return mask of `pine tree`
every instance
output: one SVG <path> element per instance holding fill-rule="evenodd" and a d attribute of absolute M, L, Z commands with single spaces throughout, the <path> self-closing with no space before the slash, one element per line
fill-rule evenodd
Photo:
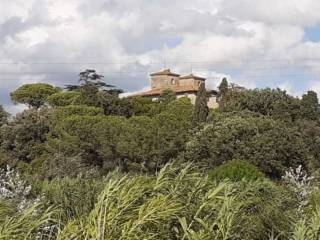
<path fill-rule="evenodd" d="M 198 91 L 196 99 L 195 104 L 192 121 L 195 126 L 206 121 L 208 114 L 209 110 L 207 104 L 207 94 L 206 90 L 205 85 L 204 83 L 201 83 Z"/>

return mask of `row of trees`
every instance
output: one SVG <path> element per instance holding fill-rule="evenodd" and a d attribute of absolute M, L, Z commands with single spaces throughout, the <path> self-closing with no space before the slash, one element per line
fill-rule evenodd
<path fill-rule="evenodd" d="M 80 73 L 79 85 L 67 85 L 65 91 L 47 84 L 31 84 L 22 86 L 11 94 L 13 102 L 26 104 L 31 107 L 7 122 L 7 115 L 4 110 L 0 111 L 1 121 L 1 158 L 2 164 L 12 163 L 39 175 L 49 177 L 71 175 L 75 176 L 80 172 L 93 170 L 103 174 L 116 168 L 126 171 L 156 172 L 159 168 L 172 159 L 177 158 L 183 161 L 196 161 L 209 166 L 217 166 L 230 159 L 240 159 L 251 162 L 270 177 L 279 178 L 288 167 L 302 165 L 306 169 L 313 169 L 319 166 L 320 146 L 319 103 L 315 92 L 309 91 L 300 99 L 292 97 L 282 90 L 262 89 L 247 90 L 230 84 L 224 78 L 219 88 L 219 98 L 220 108 L 216 110 L 209 110 L 206 104 L 207 98 L 204 84 L 200 87 L 194 108 L 186 97 L 176 100 L 173 92 L 165 91 L 156 103 L 147 98 L 119 98 L 120 91 L 101 81 L 102 76 L 91 70 Z"/>

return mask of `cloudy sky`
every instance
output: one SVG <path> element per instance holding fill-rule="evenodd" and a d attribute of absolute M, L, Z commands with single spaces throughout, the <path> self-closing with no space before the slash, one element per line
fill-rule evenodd
<path fill-rule="evenodd" d="M 148 74 L 166 67 L 181 74 L 194 73 L 208 78 L 208 86 L 214 89 L 224 75 L 231 81 L 249 88 L 262 87 L 280 87 L 297 96 L 310 88 L 320 93 L 320 0 L 131 0 L 0 0 L 0 102 L 11 114 L 16 112 L 21 108 L 11 104 L 8 93 L 24 83 L 39 82 L 46 82 L 61 86 L 70 83 L 75 83 L 79 72 L 88 68 L 95 69 L 104 75 L 106 81 L 130 92 L 138 91 L 149 86 Z"/>

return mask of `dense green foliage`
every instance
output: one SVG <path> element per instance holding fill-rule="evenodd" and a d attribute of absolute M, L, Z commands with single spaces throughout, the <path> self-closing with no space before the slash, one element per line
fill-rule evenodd
<path fill-rule="evenodd" d="M 22 161 L 29 162 L 39 156 L 43 151 L 46 140 L 46 136 L 49 131 L 50 126 L 49 121 L 52 111 L 45 107 L 39 110 L 33 109 L 26 110 L 21 113 L 17 114 L 15 118 L 6 125 L 1 128 L 0 143 L 1 141 L 1 149 L 6 152 L 16 161 Z"/>
<path fill-rule="evenodd" d="M 47 100 L 50 105 L 56 107 L 72 105 L 77 104 L 77 102 L 79 102 L 80 93 L 75 91 L 70 91 L 68 92 L 62 92 L 56 93 L 48 97 Z"/>
<path fill-rule="evenodd" d="M 21 213 L 13 213 L 11 209 L 0 207 L 1 215 L 13 217 L 0 222 L 0 238 L 5 239 L 34 239 L 38 235 L 47 236 L 51 239 L 147 239 L 188 239 L 192 240 L 205 239 L 271 239 L 276 236 L 280 239 L 317 239 L 320 229 L 319 221 L 320 215 L 318 210 L 307 213 L 300 213 L 296 211 L 298 203 L 293 192 L 266 179 L 247 181 L 228 182 L 227 180 L 215 181 L 209 180 L 206 174 L 200 173 L 196 167 L 189 164 L 183 168 L 173 164 L 166 164 L 155 176 L 137 175 L 124 175 L 117 173 L 109 174 L 107 178 L 100 180 L 74 179 L 54 180 L 43 184 L 42 190 L 46 197 L 43 205 L 35 204 L 32 209 L 28 208 Z M 47 204 L 56 204 L 60 207 L 44 209 Z M 46 229 L 51 230 L 50 234 L 46 233 Z M 318 202 L 314 207 L 318 209 Z M 36 210 L 37 214 L 32 214 Z"/>
<path fill-rule="evenodd" d="M 5 124 L 7 123 L 8 117 L 9 115 L 8 114 L 4 109 L 2 105 L 0 105 L 0 127 Z"/>
<path fill-rule="evenodd" d="M 15 103 L 25 104 L 31 107 L 38 108 L 45 104 L 47 102 L 47 98 L 51 95 L 55 94 L 60 90 L 48 84 L 41 83 L 37 83 L 35 84 L 26 84 L 22 86 L 13 92 L 11 94 L 12 101 Z"/>
<path fill-rule="evenodd" d="M 243 115 L 232 114 L 222 115 L 213 120 L 213 122 L 207 125 L 193 136 L 187 145 L 186 158 L 191 161 L 194 160 L 208 162 L 209 165 L 216 166 L 231 159 L 238 159 L 248 161 L 256 166 L 263 172 L 271 177 L 280 178 L 287 167 L 296 167 L 300 164 L 306 168 L 313 163 L 314 159 L 307 146 L 301 134 L 293 127 L 289 127 L 284 123 L 262 116 L 256 116 L 248 113 Z"/>
<path fill-rule="evenodd" d="M 13 102 L 26 104 L 31 107 L 10 118 L 0 104 L 0 240 L 27 239 L 132 240 L 136 239 L 231 240 L 245 239 L 318 240 L 320 235 L 320 195 L 317 190 L 320 186 L 320 110 L 317 94 L 309 90 L 300 100 L 279 89 L 257 89 L 249 90 L 229 83 L 224 78 L 219 87 L 218 100 L 221 108 L 208 111 L 206 91 L 202 84 L 194 107 L 188 98 L 177 98 L 172 91 L 164 91 L 156 102 L 149 98 L 137 97 L 120 98 L 118 90 L 103 81 L 103 76 L 91 69 L 80 73 L 78 84 L 66 86 L 66 91 L 47 84 L 30 84 L 22 86 L 11 94 Z M 6 169 L 6 165 L 12 166 L 14 170 Z"/>
<path fill-rule="evenodd" d="M 301 104 L 301 113 L 302 117 L 308 120 L 315 120 L 319 119 L 320 115 L 319 110 L 319 103 L 317 95 L 314 91 L 308 91 L 306 95 L 305 93 L 302 97 Z"/>
<path fill-rule="evenodd" d="M 209 171 L 209 178 L 213 180 L 218 180 L 220 181 L 224 179 L 228 179 L 232 181 L 240 181 L 244 179 L 247 180 L 256 180 L 264 178 L 264 175 L 254 166 L 246 161 L 235 160 L 231 160 L 226 162 L 219 166 Z"/>

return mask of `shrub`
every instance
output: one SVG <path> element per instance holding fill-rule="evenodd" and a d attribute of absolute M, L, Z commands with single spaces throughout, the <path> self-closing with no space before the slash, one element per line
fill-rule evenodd
<path fill-rule="evenodd" d="M 255 166 L 245 161 L 237 160 L 231 160 L 209 171 L 209 178 L 213 180 L 221 180 L 228 179 L 232 181 L 240 181 L 243 179 L 249 180 L 253 180 L 262 179 L 264 176 Z"/>
<path fill-rule="evenodd" d="M 247 115 L 240 115 L 226 116 L 222 114 L 211 124 L 207 124 L 199 131 L 193 135 L 191 139 L 187 144 L 185 156 L 187 160 L 192 161 L 206 162 L 211 166 L 218 166 L 231 159 L 236 159 L 245 160 L 257 166 L 260 171 L 273 178 L 280 179 L 284 172 L 290 167 L 297 168 L 300 164 L 305 169 L 310 170 L 310 164 L 314 161 L 314 157 L 306 144 L 302 135 L 297 129 L 284 124 L 282 122 L 273 120 L 268 117 Z"/>
<path fill-rule="evenodd" d="M 132 240 L 144 239 L 157 240 L 171 240 L 176 239 L 195 240 L 228 239 L 233 240 L 248 239 L 257 240 L 270 239 L 270 235 L 279 236 L 279 239 L 290 239 L 291 233 L 294 229 L 294 236 L 301 236 L 301 229 L 308 232 L 307 236 L 314 234 L 313 230 L 318 231 L 318 217 L 313 217 L 314 221 L 305 221 L 307 216 L 296 214 L 297 203 L 288 190 L 268 180 L 231 182 L 227 181 L 210 181 L 206 175 L 196 166 L 189 164 L 182 168 L 173 162 L 164 166 L 155 176 L 111 174 L 102 181 L 90 180 L 85 177 L 58 179 L 40 184 L 38 194 L 42 193 L 45 204 L 39 204 L 20 213 L 15 211 L 8 205 L 0 203 L 0 239 L 60 239 L 92 239 L 111 240 L 115 239 Z M 51 211 L 54 206 L 60 207 L 61 211 Z M 319 216 L 318 212 L 314 211 L 310 216 Z M 310 240 L 316 239 L 311 236 Z"/>
<path fill-rule="evenodd" d="M 235 239 L 250 239 L 252 240 L 271 239 L 270 236 L 282 236 L 277 239 L 287 239 L 291 231 L 291 224 L 294 219 L 298 219 L 298 215 L 297 211 L 298 203 L 293 193 L 289 191 L 286 187 L 282 187 L 267 179 L 249 182 L 245 181 L 237 182 L 237 191 L 240 191 L 241 197 L 237 200 L 243 203 L 239 219 L 239 237 Z"/>

